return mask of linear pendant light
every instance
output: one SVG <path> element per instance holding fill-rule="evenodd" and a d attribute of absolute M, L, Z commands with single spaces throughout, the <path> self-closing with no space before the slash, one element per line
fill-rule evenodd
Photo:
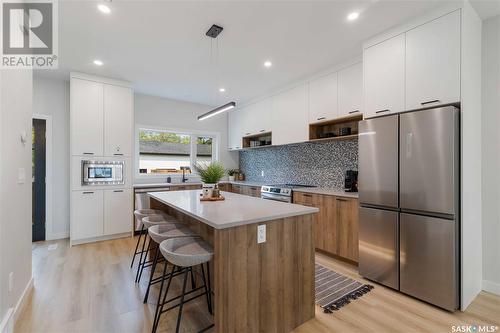
<path fill-rule="evenodd" d="M 199 116 L 198 119 L 199 121 L 204 120 L 216 115 L 234 108 L 236 105 L 236 103 L 234 102 L 230 102 L 222 106 L 216 108 L 204 114 Z"/>
<path fill-rule="evenodd" d="M 235 108 L 236 104 L 234 101 L 218 107 L 210 111 L 199 116 L 198 115 L 198 120 L 201 121 L 209 118 L 232 109 Z M 214 24 L 211 27 L 206 33 L 206 37 L 207 36 L 213 39 L 212 40 L 217 40 L 218 35 L 222 32 L 223 28 L 223 27 Z M 211 42 L 210 62 L 212 63 L 212 44 Z M 218 57 L 218 40 L 217 42 L 217 59 Z"/>

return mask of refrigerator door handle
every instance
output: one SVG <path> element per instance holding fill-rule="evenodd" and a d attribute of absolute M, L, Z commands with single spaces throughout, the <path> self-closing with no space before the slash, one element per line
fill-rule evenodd
<path fill-rule="evenodd" d="M 406 158 L 408 158 L 408 159 L 412 157 L 412 145 L 413 133 L 409 132 L 411 133 L 407 133 L 406 148 Z"/>

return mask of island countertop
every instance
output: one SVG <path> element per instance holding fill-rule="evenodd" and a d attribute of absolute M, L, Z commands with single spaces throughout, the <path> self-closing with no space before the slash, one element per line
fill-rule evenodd
<path fill-rule="evenodd" d="M 227 192 L 221 192 L 226 199 L 223 201 L 204 202 L 200 200 L 200 190 L 188 190 L 184 191 L 158 192 L 148 193 L 150 197 L 168 206 L 178 210 L 216 229 L 223 229 L 278 219 L 315 213 L 320 212 L 318 208 L 280 202 Z"/>

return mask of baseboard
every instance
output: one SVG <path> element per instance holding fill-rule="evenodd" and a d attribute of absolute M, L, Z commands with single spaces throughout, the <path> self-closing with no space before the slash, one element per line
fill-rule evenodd
<path fill-rule="evenodd" d="M 67 232 L 62 232 L 56 233 L 49 235 L 48 235 L 46 240 L 55 240 L 69 238 L 70 236 L 70 235 L 69 231 L 65 231 Z"/>
<path fill-rule="evenodd" d="M 6 313 L 4 317 L 0 323 L 0 333 L 13 333 L 14 329 L 14 318 L 13 314 L 14 312 L 14 308 L 9 308 Z"/>
<path fill-rule="evenodd" d="M 34 284 L 34 279 L 32 276 L 22 293 L 14 309 L 14 319 L 16 322 L 18 318 L 24 309 L 27 303 L 28 298 L 33 288 Z"/>
<path fill-rule="evenodd" d="M 492 282 L 494 281 L 483 280 L 482 287 L 483 290 L 497 295 L 500 295 L 500 283 Z"/>
<path fill-rule="evenodd" d="M 6 314 L 2 320 L 0 324 L 0 333 L 14 333 L 14 325 L 20 315 L 24 309 L 27 303 L 27 300 L 33 288 L 34 281 L 32 276 L 22 293 L 18 301 L 14 307 L 8 309 Z"/>
<path fill-rule="evenodd" d="M 120 238 L 131 237 L 131 232 L 125 232 L 127 233 L 122 233 L 113 235 L 109 235 L 97 237 L 89 238 L 84 239 L 70 240 L 70 246 L 95 242 L 102 241 L 111 240 Z"/>

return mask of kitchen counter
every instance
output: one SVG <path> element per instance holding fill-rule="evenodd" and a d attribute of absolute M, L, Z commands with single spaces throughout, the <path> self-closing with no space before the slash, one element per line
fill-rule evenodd
<path fill-rule="evenodd" d="M 315 316 L 314 293 L 315 252 L 314 247 L 314 216 L 319 210 L 315 208 L 267 200 L 223 191 L 226 201 L 200 202 L 199 198 L 200 190 L 149 192 L 151 209 L 160 209 L 173 216 L 179 221 L 183 222 L 211 246 L 214 254 L 210 271 L 214 294 L 214 332 L 289 332 Z"/>
<path fill-rule="evenodd" d="M 171 183 L 162 182 L 158 183 L 137 183 L 133 184 L 133 188 L 140 189 L 146 188 L 169 187 L 181 186 L 194 185 L 202 185 L 202 182 L 197 182 L 175 183 Z M 255 186 L 260 187 L 264 185 L 269 184 L 269 182 L 266 183 L 262 182 L 257 182 L 237 181 L 232 181 L 224 180 L 219 182 L 222 184 L 226 183 L 245 186 Z"/>
<path fill-rule="evenodd" d="M 222 192 L 226 200 L 222 201 L 208 202 L 200 201 L 200 190 L 187 191 L 157 192 L 148 194 L 150 197 L 172 208 L 179 210 L 183 213 L 204 223 L 216 229 L 222 229 L 290 217 L 320 212 L 318 208 L 302 206 L 275 201 L 262 199 L 228 192 Z"/>
<path fill-rule="evenodd" d="M 295 192 L 307 193 L 323 195 L 339 196 L 344 197 L 351 198 L 355 198 L 357 199 L 359 197 L 358 192 L 347 192 L 342 190 L 331 188 L 313 187 L 315 188 L 299 188 L 292 190 Z"/>

